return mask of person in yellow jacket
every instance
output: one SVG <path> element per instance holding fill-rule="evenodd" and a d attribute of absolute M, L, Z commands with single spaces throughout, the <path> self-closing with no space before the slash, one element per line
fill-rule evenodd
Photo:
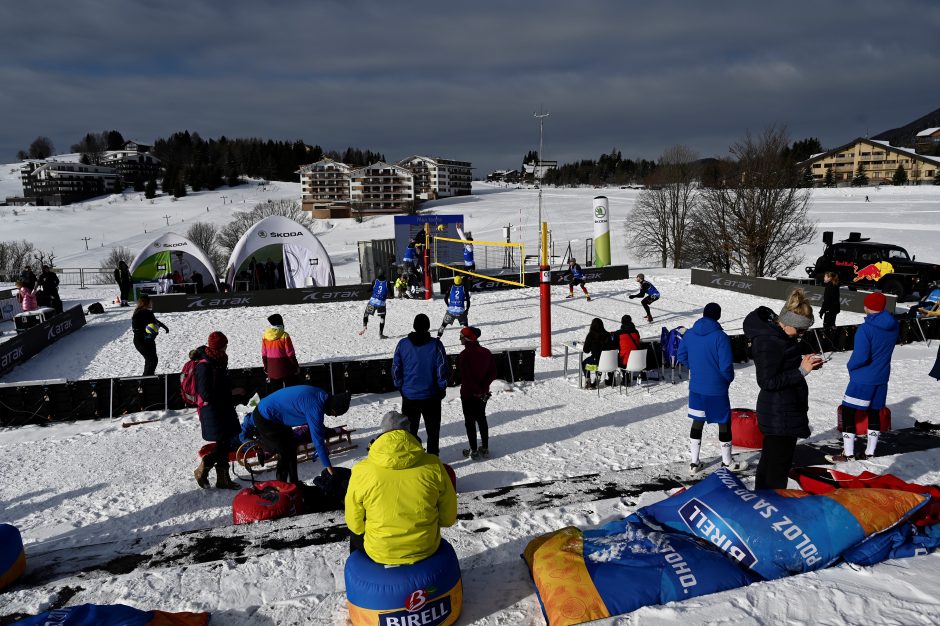
<path fill-rule="evenodd" d="M 452 526 L 456 522 L 457 502 L 454 486 L 438 456 L 426 453 L 418 439 L 410 433 L 408 419 L 396 411 L 391 411 L 382 418 L 382 434 L 374 440 L 365 459 L 354 466 L 345 499 L 345 521 L 351 533 L 350 550 L 364 549 L 369 558 L 378 563 L 388 565 L 412 564 L 427 558 L 436 552 L 441 541 L 440 528 Z"/>

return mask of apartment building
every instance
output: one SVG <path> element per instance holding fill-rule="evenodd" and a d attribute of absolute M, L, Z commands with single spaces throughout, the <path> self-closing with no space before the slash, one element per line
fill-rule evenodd
<path fill-rule="evenodd" d="M 823 185 L 828 170 L 832 171 L 834 185 L 849 185 L 861 166 L 871 185 L 890 184 L 899 164 L 907 173 L 909 184 L 931 184 L 940 166 L 940 158 L 919 154 L 910 148 L 895 147 L 884 141 L 857 138 L 851 142 L 829 151 L 815 155 L 797 165 L 809 168 L 815 183 L 819 185 Z"/>
<path fill-rule="evenodd" d="M 412 171 L 414 178 L 415 197 L 419 200 L 431 200 L 444 197 L 471 195 L 472 164 L 468 162 L 446 159 L 439 157 L 429 157 L 414 155 L 398 162 L 397 164 Z"/>
<path fill-rule="evenodd" d="M 935 155 L 940 154 L 940 127 L 934 127 L 923 130 L 915 136 L 915 148 L 918 152 Z"/>
<path fill-rule="evenodd" d="M 102 166 L 112 167 L 121 177 L 125 185 L 132 185 L 137 178 L 145 182 L 151 179 L 156 179 L 162 177 L 163 169 L 160 159 L 146 152 L 141 152 L 135 149 L 126 149 L 105 152 L 102 158 Z"/>
<path fill-rule="evenodd" d="M 334 217 L 349 217 L 351 213 L 351 177 L 352 167 L 325 157 L 318 162 L 301 167 L 298 171 L 301 177 L 302 191 L 302 208 L 313 213 L 313 217 L 324 219 Z"/>
<path fill-rule="evenodd" d="M 350 194 L 352 210 L 358 214 L 379 214 L 409 212 L 414 209 L 415 197 L 414 176 L 411 170 L 400 166 L 381 162 L 353 170 L 350 174 Z"/>
<path fill-rule="evenodd" d="M 72 162 L 32 160 L 25 162 L 21 170 L 21 180 L 23 188 L 23 196 L 18 198 L 7 198 L 7 203 L 11 205 L 30 204 L 48 206 L 61 206 L 114 192 L 119 176 L 115 169 L 111 167 L 88 165 Z"/>

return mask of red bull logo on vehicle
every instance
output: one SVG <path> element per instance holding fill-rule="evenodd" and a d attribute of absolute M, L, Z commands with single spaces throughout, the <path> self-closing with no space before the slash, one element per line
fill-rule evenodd
<path fill-rule="evenodd" d="M 863 280 L 869 280 L 874 282 L 878 281 L 888 274 L 894 273 L 894 269 L 891 263 L 882 261 L 870 264 L 860 269 L 853 265 L 855 272 L 855 277 L 852 282 L 857 282 Z"/>

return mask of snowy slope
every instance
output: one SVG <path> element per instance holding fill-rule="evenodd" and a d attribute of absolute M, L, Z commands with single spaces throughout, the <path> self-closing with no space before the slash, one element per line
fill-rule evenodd
<path fill-rule="evenodd" d="M 229 525 L 231 494 L 198 490 L 191 476 L 200 442 L 198 420 L 191 412 L 145 413 L 116 420 L 0 430 L 0 519 L 22 529 L 29 556 L 135 537 L 144 549 L 172 533 Z M 622 396 L 613 391 L 590 392 L 577 389 L 577 350 L 570 342 L 583 340 L 590 318 L 599 317 L 613 330 L 625 312 L 639 320 L 641 308 L 626 297 L 636 283 L 619 281 L 589 285 L 596 299 L 561 300 L 564 290 L 555 289 L 553 311 L 553 359 L 537 359 L 535 383 L 497 386 L 489 407 L 492 459 L 471 463 L 459 454 L 466 443 L 458 395 L 451 389 L 444 406 L 440 456 L 457 470 L 460 493 L 533 481 L 637 467 L 654 474 L 687 456 L 686 383 L 657 385 Z M 0 616 L 39 611 L 74 592 L 69 602 L 124 602 L 144 608 L 214 611 L 214 624 L 345 624 L 342 568 L 346 552 L 344 543 L 276 550 L 260 558 L 161 567 L 97 577 L 81 574 L 31 588 L 17 588 L 0 595 Z M 935 623 L 940 610 L 940 554 L 860 568 L 842 567 L 661 607 L 648 607 L 611 624 L 709 623 Z M 389 356 L 417 312 L 428 312 L 434 325 L 444 313 L 440 299 L 430 302 L 390 301 L 388 331 L 394 339 L 380 342 L 374 321 L 365 337 L 357 337 L 364 302 L 162 315 L 172 333 L 159 336 L 160 371 L 178 370 L 186 352 L 217 328 L 229 335 L 232 366 L 259 366 L 260 334 L 267 316 L 276 310 L 283 314 L 302 361 Z M 443 532 L 460 554 L 465 586 L 464 624 L 542 624 L 541 611 L 519 553 L 533 536 L 569 524 L 592 525 L 666 496 L 652 491 L 635 502 L 619 498 L 463 521 Z M 591 236 L 590 199 L 601 192 L 610 198 L 615 261 L 642 268 L 665 296 L 654 305 L 655 324 L 641 326 L 644 336 L 657 336 L 660 327 L 691 323 L 709 300 L 721 303 L 726 329 L 738 330 L 744 315 L 760 303 L 778 307 L 780 303 L 689 285 L 689 271 L 654 269 L 634 258 L 623 239 L 623 219 L 636 198 L 635 190 L 545 190 L 544 210 L 557 243 Z M 194 221 L 206 213 L 219 221 L 230 208 L 215 193 L 191 195 L 177 202 L 94 201 L 58 212 L 33 207 L 13 220 L 9 207 L 0 208 L 2 240 L 42 233 L 39 248 L 54 247 L 77 266 L 95 266 L 101 253 L 73 239 L 90 219 L 103 230 L 106 246 L 149 240 L 141 224 L 165 213 Z M 875 238 L 889 238 L 928 259 L 940 224 L 940 187 L 880 190 L 815 190 L 811 215 L 822 224 L 838 224 L 837 237 L 855 229 Z M 109 307 L 106 313 L 4 378 L 4 382 L 63 377 L 72 378 L 138 375 L 142 362 L 130 345 L 129 310 Z M 477 186 L 473 197 L 436 202 L 434 211 L 463 212 L 476 238 L 499 237 L 502 226 L 512 222 L 516 239 L 534 243 L 536 192 Z M 528 289 L 475 295 L 470 321 L 483 329 L 482 343 L 495 349 L 538 345 L 537 291 Z M 938 348 L 915 344 L 897 348 L 889 397 L 896 427 L 910 426 L 916 418 L 936 420 L 936 381 L 926 376 Z M 840 354 L 810 378 L 812 442 L 834 440 L 834 411 L 847 381 L 846 354 Z M 355 241 L 392 236 L 390 217 L 365 221 L 333 220 L 323 231 L 323 240 L 346 281 L 357 280 Z M 342 421 L 357 429 L 358 450 L 335 459 L 347 468 L 363 456 L 384 412 L 401 404 L 396 395 L 358 397 Z M 907 480 L 940 484 L 940 452 L 932 450 L 850 464 L 847 470 L 891 471 Z M 296 197 L 300 187 L 279 183 L 264 193 L 257 186 L 222 190 L 239 207 L 271 197 Z M 753 366 L 738 364 L 731 394 L 734 405 L 753 406 L 757 397 Z M 66 300 L 110 299 L 111 289 L 67 290 Z M 704 455 L 717 457 L 716 433 L 707 429 Z M 161 419 L 156 423 L 121 429 L 121 419 Z M 301 464 L 301 479 L 312 480 L 320 466 Z M 448 352 L 459 350 L 454 329 L 444 335 Z M 571 351 L 568 378 L 563 377 L 565 346 Z M 860 316 L 843 313 L 839 321 L 858 321 Z"/>

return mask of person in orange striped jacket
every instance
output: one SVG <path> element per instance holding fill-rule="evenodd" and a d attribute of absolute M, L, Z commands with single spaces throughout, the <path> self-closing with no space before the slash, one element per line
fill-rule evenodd
<path fill-rule="evenodd" d="M 268 393 L 292 385 L 299 370 L 298 363 L 290 336 L 284 329 L 284 322 L 281 314 L 274 314 L 266 319 L 272 325 L 265 330 L 262 339 L 262 359 L 265 372 L 269 381 Z"/>

